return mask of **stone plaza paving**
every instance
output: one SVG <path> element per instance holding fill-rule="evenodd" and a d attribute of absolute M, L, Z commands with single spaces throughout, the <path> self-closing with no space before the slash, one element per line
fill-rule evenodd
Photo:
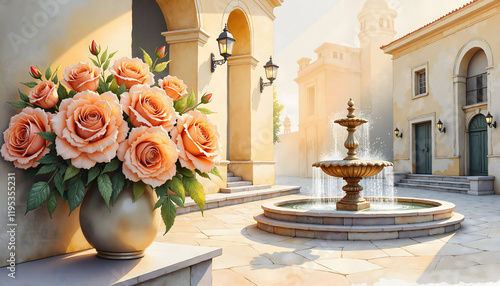
<path fill-rule="evenodd" d="M 219 247 L 223 249 L 223 254 L 213 260 L 213 285 L 243 285 L 381 285 L 500 285 L 500 195 L 479 196 L 403 188 L 397 188 L 397 196 L 404 197 L 428 198 L 449 201 L 456 204 L 456 211 L 466 216 L 461 228 L 456 233 L 409 239 L 366 241 L 332 241 L 289 237 L 267 233 L 257 228 L 253 216 L 262 213 L 261 204 L 265 202 L 302 197 L 310 192 L 312 183 L 311 179 L 281 178 L 276 181 L 282 185 L 302 185 L 301 194 L 275 198 L 206 210 L 203 217 L 197 212 L 179 215 L 172 229 L 164 237 L 161 231 L 156 240 L 173 243 Z"/>

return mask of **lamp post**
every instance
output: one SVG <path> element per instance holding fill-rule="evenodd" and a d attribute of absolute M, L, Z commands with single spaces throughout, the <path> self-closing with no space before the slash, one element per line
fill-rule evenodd
<path fill-rule="evenodd" d="M 265 83 L 264 82 L 262 77 L 260 77 L 260 92 L 262 93 L 265 86 L 271 86 L 274 80 L 276 79 L 279 66 L 273 63 L 272 60 L 272 56 L 271 56 L 269 61 L 264 65 L 266 76 L 266 78 L 270 81 Z"/>
<path fill-rule="evenodd" d="M 227 28 L 227 24 L 226 24 L 222 32 L 217 39 L 219 48 L 219 53 L 224 58 L 220 60 L 216 60 L 215 57 L 214 53 L 211 53 L 211 72 L 213 73 L 215 70 L 217 65 L 221 65 L 225 63 L 227 60 L 232 54 L 235 40 L 232 35 L 228 30 Z"/>

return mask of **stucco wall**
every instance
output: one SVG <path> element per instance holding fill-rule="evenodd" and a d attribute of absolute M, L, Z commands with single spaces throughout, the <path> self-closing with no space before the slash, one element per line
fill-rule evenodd
<path fill-rule="evenodd" d="M 293 133 L 283 134 L 279 135 L 280 142 L 275 144 L 274 159 L 276 163 L 276 177 L 296 177 L 300 176 L 299 169 L 299 146 L 298 142 L 299 138 L 299 132 L 291 132 Z"/>
<path fill-rule="evenodd" d="M 406 45 L 394 52 L 393 68 L 394 72 L 393 82 L 394 92 L 393 108 L 394 112 L 394 128 L 398 127 L 404 134 L 402 139 L 394 138 L 395 171 L 414 172 L 414 124 L 423 121 L 432 121 L 432 173 L 438 175 L 468 175 L 468 134 L 466 133 L 470 119 L 479 112 L 485 115 L 489 112 L 496 118 L 500 118 L 500 67 L 497 60 L 500 56 L 500 40 L 495 29 L 500 23 L 500 16 L 497 9 L 488 9 L 488 13 L 470 13 L 452 24 L 445 25 L 437 32 L 430 33 L 417 42 Z M 464 108 L 465 102 L 465 77 L 457 73 L 460 62 L 467 67 L 469 58 L 463 56 L 468 50 L 472 51 L 478 44 L 483 46 L 491 61 L 487 67 L 488 79 L 488 102 Z M 500 175 L 497 160 L 500 155 L 500 133 L 495 129 L 488 128 L 488 139 L 489 175 L 495 176 Z M 412 99 L 412 69 L 425 64 L 428 66 L 428 95 Z M 440 133 L 435 125 L 440 118 L 446 128 L 446 133 Z M 500 192 L 500 182 L 496 180 L 495 187 L 496 193 Z"/>

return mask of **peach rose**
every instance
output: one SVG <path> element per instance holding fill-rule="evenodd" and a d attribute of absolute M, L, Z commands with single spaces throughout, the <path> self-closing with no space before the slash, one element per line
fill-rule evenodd
<path fill-rule="evenodd" d="M 165 90 L 166 94 L 175 101 L 182 97 L 183 95 L 187 94 L 187 90 L 186 92 L 187 87 L 183 82 L 183 81 L 174 76 L 173 76 L 167 75 L 169 76 L 164 77 L 164 79 L 160 79 L 158 82 L 159 86 L 164 90 Z"/>
<path fill-rule="evenodd" d="M 150 86 L 154 84 L 154 75 L 149 71 L 149 66 L 140 59 L 136 58 L 131 59 L 126 57 L 124 57 L 115 61 L 114 66 L 110 67 L 109 71 L 113 74 L 116 81 L 120 87 L 124 82 L 127 89 L 129 89 L 134 85 L 139 84 L 146 84 Z"/>
<path fill-rule="evenodd" d="M 51 151 L 45 147 L 51 143 L 36 133 L 43 132 L 51 132 L 50 120 L 53 115 L 44 111 L 39 108 L 26 107 L 18 114 L 12 117 L 9 124 L 9 128 L 3 133 L 4 137 L 4 143 L 1 149 L 1 154 L 5 160 L 13 162 L 17 168 L 26 169 L 32 167 L 36 167 L 40 163 L 35 162 Z"/>
<path fill-rule="evenodd" d="M 134 127 L 147 126 L 147 127 L 162 126 L 166 131 L 170 131 L 175 124 L 178 116 L 174 108 L 172 99 L 161 89 L 157 87 L 150 87 L 147 85 L 142 84 L 132 86 L 129 92 L 122 93 L 120 102 L 125 113 L 130 116 L 131 122 Z"/>
<path fill-rule="evenodd" d="M 190 111 L 179 118 L 176 126 L 171 132 L 172 140 L 176 143 L 177 147 L 180 151 L 179 156 L 179 160 L 182 166 L 190 169 L 191 170 L 197 169 L 205 173 L 210 171 L 214 168 L 215 164 L 219 159 L 220 147 L 218 140 L 219 136 L 215 126 L 210 122 L 206 115 L 203 114 L 198 111 Z"/>
<path fill-rule="evenodd" d="M 59 112 L 51 121 L 53 129 L 57 136 L 56 141 L 56 151 L 63 159 L 71 159 L 72 164 L 78 168 L 89 169 L 99 162 L 110 162 L 115 156 L 120 142 L 124 141 L 128 132 L 128 127 L 127 122 L 123 120 L 121 106 L 116 95 L 111 92 L 107 92 L 100 95 L 98 93 L 90 91 L 85 91 L 76 94 L 73 98 L 69 98 L 62 101 L 59 108 Z"/>
<path fill-rule="evenodd" d="M 58 101 L 57 86 L 51 81 L 41 81 L 35 87 L 28 95 L 31 103 L 35 104 L 44 108 L 51 108 L 56 105 Z"/>
<path fill-rule="evenodd" d="M 145 183 L 150 185 L 154 188 L 160 186 L 173 177 L 176 173 L 176 163 L 179 153 L 174 143 L 170 138 L 168 132 L 160 126 L 154 127 L 147 127 L 143 126 L 138 128 L 133 128 L 130 133 L 129 138 L 121 143 L 117 153 L 118 158 L 123 162 L 122 172 L 130 180 L 136 182 L 141 180 Z"/>
<path fill-rule="evenodd" d="M 94 67 L 87 63 L 80 62 L 79 64 L 67 67 L 65 70 L 64 78 L 60 81 L 69 88 L 77 92 L 80 92 L 88 90 L 92 91 L 96 91 L 99 86 L 99 78 L 101 75 L 101 69 Z"/>

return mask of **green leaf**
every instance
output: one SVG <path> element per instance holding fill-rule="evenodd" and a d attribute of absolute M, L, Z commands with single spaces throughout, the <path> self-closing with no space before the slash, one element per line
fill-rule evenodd
<path fill-rule="evenodd" d="M 78 177 L 74 177 L 69 181 L 68 188 L 68 201 L 70 208 L 70 213 L 79 206 L 85 195 L 85 185 L 83 181 Z M 70 164 L 70 168 L 72 167 Z"/>
<path fill-rule="evenodd" d="M 107 54 L 108 48 L 106 48 L 106 49 L 103 53 L 100 58 L 100 62 L 103 63 L 104 63 L 107 58 Z M 104 68 L 103 70 L 105 70 Z"/>
<path fill-rule="evenodd" d="M 185 190 L 184 185 L 183 185 L 181 180 L 177 177 L 173 177 L 170 184 L 169 185 L 170 189 L 182 199 L 182 201 L 185 201 Z"/>
<path fill-rule="evenodd" d="M 24 108 L 28 106 L 28 103 L 27 103 L 23 101 L 18 101 L 16 102 L 7 102 L 11 105 L 17 108 Z"/>
<path fill-rule="evenodd" d="M 96 67 L 99 67 L 99 65 L 97 61 L 89 57 Z"/>
<path fill-rule="evenodd" d="M 155 66 L 154 71 L 156 72 L 160 72 L 164 71 L 167 66 L 169 62 L 162 62 L 164 63 L 160 63 Z"/>
<path fill-rule="evenodd" d="M 46 69 L 45 76 L 46 80 L 50 80 L 51 76 L 52 76 L 51 65 L 48 65 L 50 66 Z"/>
<path fill-rule="evenodd" d="M 223 179 L 218 170 L 217 167 L 214 167 L 210 172 L 210 173 L 215 175 L 221 179 L 223 180 Z"/>
<path fill-rule="evenodd" d="M 184 167 L 180 167 L 180 169 L 178 166 L 177 170 L 179 173 L 186 177 L 194 177 L 194 173 L 190 170 Z"/>
<path fill-rule="evenodd" d="M 106 79 L 106 83 L 108 83 L 108 84 L 112 82 L 110 81 L 112 81 L 114 77 L 113 74 L 110 74 Z"/>
<path fill-rule="evenodd" d="M 88 176 L 87 185 L 91 185 L 89 184 L 98 177 L 101 172 L 100 167 L 97 165 L 93 167 L 88 171 Z"/>
<path fill-rule="evenodd" d="M 143 57 L 146 64 L 148 64 L 149 68 L 150 66 L 151 68 L 153 63 L 151 57 L 149 55 L 145 50 L 141 48 L 141 49 L 143 53 Z"/>
<path fill-rule="evenodd" d="M 59 81 L 58 76 L 56 73 L 54 77 L 52 80 L 52 81 L 54 84 L 58 84 Z"/>
<path fill-rule="evenodd" d="M 54 184 L 57 190 L 61 196 L 63 196 L 65 188 L 64 177 L 65 172 L 67 168 L 67 165 L 62 165 L 54 176 Z"/>
<path fill-rule="evenodd" d="M 205 173 L 203 173 L 197 169 L 196 168 L 196 173 L 202 177 L 205 178 L 210 179 L 209 175 Z"/>
<path fill-rule="evenodd" d="M 53 73 L 54 74 L 58 74 L 56 73 L 60 70 L 61 66 L 60 64 Z"/>
<path fill-rule="evenodd" d="M 57 91 L 58 95 L 61 100 L 65 99 L 69 97 L 68 94 L 68 93 L 65 87 L 61 84 L 60 84 Z"/>
<path fill-rule="evenodd" d="M 99 81 L 99 88 L 102 94 L 103 93 L 108 91 L 108 86 L 104 81 L 103 82 L 101 78 Z"/>
<path fill-rule="evenodd" d="M 155 187 L 155 191 L 157 195 L 157 197 L 161 197 L 167 195 L 168 189 L 169 189 L 170 181 L 169 179 L 167 182 L 160 186 L 156 188 Z"/>
<path fill-rule="evenodd" d="M 103 66 L 103 71 L 106 71 L 108 68 L 110 64 L 110 60 L 107 60 Z"/>
<path fill-rule="evenodd" d="M 63 159 L 62 158 L 57 156 L 53 153 L 49 153 L 37 161 L 35 162 L 38 162 L 42 164 L 55 164 L 63 161 Z"/>
<path fill-rule="evenodd" d="M 188 96 L 185 96 L 181 98 L 174 102 L 174 107 L 177 112 L 180 113 L 185 109 L 187 104 Z"/>
<path fill-rule="evenodd" d="M 140 181 L 133 183 L 133 187 L 134 201 L 141 197 L 144 192 L 146 187 L 146 185 L 144 182 Z"/>
<path fill-rule="evenodd" d="M 36 82 L 30 82 L 22 83 L 22 82 L 20 83 L 30 88 L 34 88 L 37 84 Z"/>
<path fill-rule="evenodd" d="M 46 174 L 53 172 L 57 167 L 59 165 L 55 164 L 50 164 L 48 165 L 44 165 L 38 170 L 37 175 Z"/>
<path fill-rule="evenodd" d="M 161 196 L 157 202 L 156 203 L 154 207 L 154 210 L 162 206 L 164 203 L 169 197 L 167 196 Z"/>
<path fill-rule="evenodd" d="M 57 200 L 55 196 L 53 195 L 51 195 L 47 202 L 47 208 L 50 216 L 52 219 L 52 214 L 53 214 L 57 206 Z"/>
<path fill-rule="evenodd" d="M 205 196 L 203 188 L 203 186 L 198 182 L 199 181 L 195 178 L 184 177 L 183 179 L 184 187 L 191 197 L 199 207 L 200 208 L 202 215 L 205 204 Z"/>
<path fill-rule="evenodd" d="M 27 200 L 27 209 L 25 214 L 32 210 L 33 210 L 39 207 L 46 200 L 50 193 L 50 189 L 48 183 L 49 182 L 38 182 L 34 184 L 33 185 L 29 192 Z"/>
<path fill-rule="evenodd" d="M 188 97 L 187 102 L 187 107 L 189 108 L 193 107 L 196 103 L 195 94 L 194 96 L 194 91 L 192 91 Z"/>
<path fill-rule="evenodd" d="M 70 90 L 70 91 L 68 95 L 69 98 L 73 98 L 75 96 L 77 92 L 73 90 Z"/>
<path fill-rule="evenodd" d="M 217 112 L 214 112 L 208 109 L 204 108 L 197 108 L 195 109 L 199 111 L 203 114 L 212 114 Z"/>
<path fill-rule="evenodd" d="M 18 89 L 19 94 L 22 101 L 29 103 L 29 97 L 25 94 L 23 93 Z"/>
<path fill-rule="evenodd" d="M 104 199 L 109 209 L 109 202 L 113 191 L 112 187 L 112 183 L 108 175 L 106 174 L 102 174 L 97 178 L 99 193 L 100 191 L 101 195 Z"/>
<path fill-rule="evenodd" d="M 30 169 L 26 171 L 24 178 L 24 180 L 35 177 L 39 169 L 40 168 L 30 168 Z"/>
<path fill-rule="evenodd" d="M 113 191 L 111 199 L 112 199 L 112 202 L 114 202 L 123 189 L 125 182 L 125 177 L 123 173 L 122 172 L 118 172 L 114 174 L 112 178 L 111 177 Z"/>
<path fill-rule="evenodd" d="M 37 134 L 41 136 L 44 139 L 53 143 L 55 143 L 56 138 L 57 136 L 55 132 L 38 132 Z"/>
<path fill-rule="evenodd" d="M 116 82 L 116 79 L 115 81 L 113 76 L 113 79 L 111 80 L 110 89 L 109 87 L 110 91 L 111 91 L 116 94 L 119 87 Z"/>
<path fill-rule="evenodd" d="M 108 58 L 109 59 L 110 59 L 119 51 L 114 51 L 116 52 L 111 53 Z"/>
<path fill-rule="evenodd" d="M 116 94 L 118 96 L 127 91 L 127 89 L 125 85 L 125 83 L 124 83 L 117 89 Z"/>
<path fill-rule="evenodd" d="M 112 172 L 116 170 L 120 167 L 121 163 L 119 160 L 112 160 L 112 161 L 106 164 L 102 172 L 103 173 L 105 173 Z"/>
<path fill-rule="evenodd" d="M 173 204 L 171 200 L 166 200 L 164 204 L 162 205 L 161 209 L 161 213 L 162 219 L 166 227 L 166 230 L 164 234 L 165 234 L 170 230 L 173 225 L 175 221 L 176 213 L 176 208 L 174 204 Z"/>
<path fill-rule="evenodd" d="M 186 208 L 182 200 L 178 197 L 174 196 L 170 196 L 170 198 L 174 203 L 183 208 Z"/>
<path fill-rule="evenodd" d="M 80 171 L 80 169 L 73 166 L 74 165 L 69 165 L 69 166 L 66 171 L 64 177 L 63 181 L 67 181 L 67 180 L 72 178 L 77 175 Z"/>

